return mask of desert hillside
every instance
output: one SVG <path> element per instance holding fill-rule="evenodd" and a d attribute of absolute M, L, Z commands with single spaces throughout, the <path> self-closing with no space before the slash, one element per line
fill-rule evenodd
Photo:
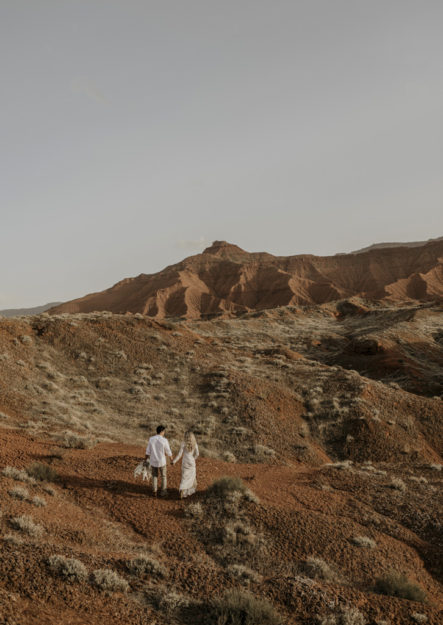
<path fill-rule="evenodd" d="M 441 305 L 430 303 L 371 303 L 354 298 L 310 307 L 289 306 L 212 319 L 159 320 L 138 313 L 120 315 L 107 312 L 40 315 L 0 320 L 0 523 L 2 554 L 0 562 L 0 621 L 12 625 L 116 624 L 141 625 L 148 623 L 217 625 L 241 622 L 296 625 L 402 625 L 406 623 L 440 624 L 443 575 L 441 533 L 443 346 Z M 187 501 L 178 499 L 179 466 L 169 468 L 169 497 L 153 500 L 148 485 L 132 476 L 157 423 L 164 422 L 174 453 L 187 427 L 195 431 L 202 455 L 198 462 L 198 493 Z"/>
<path fill-rule="evenodd" d="M 125 279 L 108 289 L 52 308 L 53 313 L 68 313 L 102 311 L 142 313 L 156 318 L 177 317 L 192 319 L 215 315 L 234 315 L 286 306 L 305 306 L 322 304 L 352 297 L 358 297 L 374 302 L 397 303 L 441 301 L 443 297 L 443 240 L 438 239 L 419 246 L 378 248 L 359 253 L 322 257 L 310 255 L 279 257 L 264 253 L 249 253 L 234 245 L 218 240 L 201 254 L 190 257 L 155 274 Z"/>

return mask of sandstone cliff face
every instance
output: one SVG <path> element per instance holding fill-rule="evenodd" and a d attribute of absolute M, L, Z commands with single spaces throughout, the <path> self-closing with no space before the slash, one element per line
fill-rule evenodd
<path fill-rule="evenodd" d="M 173 317 L 197 318 L 217 314 L 236 314 L 291 305 L 316 305 L 357 296 L 367 300 L 388 302 L 439 301 L 443 299 L 443 240 L 436 240 L 421 246 L 372 249 L 363 253 L 322 257 L 311 255 L 280 257 L 265 253 L 249 253 L 236 246 L 223 241 L 216 241 L 202 253 L 188 258 L 155 274 L 149 275 L 144 274 L 119 282 L 111 288 L 55 307 L 51 312 L 67 313 L 100 311 L 142 313 L 156 318 Z"/>

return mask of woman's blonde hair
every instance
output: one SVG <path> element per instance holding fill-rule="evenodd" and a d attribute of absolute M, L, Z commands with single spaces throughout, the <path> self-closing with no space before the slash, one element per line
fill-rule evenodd
<path fill-rule="evenodd" d="M 188 452 L 192 452 L 195 450 L 196 446 L 197 445 L 195 436 L 191 430 L 189 430 L 185 432 L 184 436 L 184 440 L 186 449 Z"/>

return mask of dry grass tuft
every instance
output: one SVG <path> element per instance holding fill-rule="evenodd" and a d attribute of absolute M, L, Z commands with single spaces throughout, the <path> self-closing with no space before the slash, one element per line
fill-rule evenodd
<path fill-rule="evenodd" d="M 368 548 L 372 548 L 371 549 L 376 547 L 376 541 L 375 541 L 369 537 L 365 536 L 356 536 L 352 538 L 352 542 L 356 545 L 360 547 Z"/>
<path fill-rule="evenodd" d="M 375 583 L 374 589 L 377 593 L 406 599 L 419 602 L 426 602 L 426 593 L 418 586 L 409 581 L 404 575 L 400 575 L 393 571 L 385 576 L 377 579 Z"/>
<path fill-rule="evenodd" d="M 393 489 L 401 492 L 405 492 L 407 489 L 407 487 L 404 481 L 400 478 L 393 477 L 389 486 Z"/>
<path fill-rule="evenodd" d="M 19 535 L 9 533 L 3 536 L 3 540 L 8 543 L 15 546 L 18 546 L 23 544 L 23 540 Z"/>
<path fill-rule="evenodd" d="M 413 613 L 412 612 L 411 617 L 416 623 L 426 623 L 428 622 L 428 618 L 426 614 L 420 613 Z"/>
<path fill-rule="evenodd" d="M 192 503 L 185 508 L 185 516 L 192 519 L 198 519 L 202 517 L 203 515 L 203 508 L 201 504 L 202 503 L 196 502 L 198 503 Z"/>
<path fill-rule="evenodd" d="M 225 476 L 213 482 L 207 489 L 207 495 L 212 498 L 224 499 L 230 498 L 233 494 L 238 493 L 246 499 L 255 503 L 258 503 L 258 499 L 253 492 L 249 490 L 241 479 L 237 477 Z"/>
<path fill-rule="evenodd" d="M 36 462 L 26 469 L 29 476 L 39 481 L 55 481 L 58 477 L 57 472 L 48 465 L 42 463 Z"/>
<path fill-rule="evenodd" d="M 90 438 L 78 435 L 68 430 L 60 440 L 65 448 L 82 449 L 88 449 L 94 446 L 95 442 Z"/>
<path fill-rule="evenodd" d="M 147 575 L 162 577 L 166 577 L 168 573 L 167 569 L 157 560 L 151 556 L 147 555 L 142 555 L 125 563 L 130 574 L 139 577 L 143 577 Z"/>
<path fill-rule="evenodd" d="M 87 580 L 88 573 L 84 564 L 79 560 L 72 558 L 67 558 L 61 555 L 54 555 L 49 557 L 48 564 L 51 571 L 57 575 L 70 582 L 81 582 Z"/>
<path fill-rule="evenodd" d="M 35 537 L 40 537 L 43 533 L 43 528 L 39 525 L 35 523 L 31 516 L 25 515 L 21 515 L 21 516 L 10 519 L 10 524 L 14 529 L 19 530 L 29 535 Z"/>
<path fill-rule="evenodd" d="M 111 592 L 117 591 L 126 592 L 129 590 L 129 583 L 114 571 L 110 569 L 97 569 L 92 572 L 91 577 L 91 581 L 100 591 Z"/>
<path fill-rule="evenodd" d="M 44 507 L 48 504 L 47 503 L 45 499 L 38 496 L 34 496 L 31 501 L 35 506 L 40 507 Z"/>
<path fill-rule="evenodd" d="M 302 571 L 309 577 L 313 579 L 318 579 L 333 583 L 341 581 L 341 577 L 335 569 L 321 558 L 315 557 L 310 557 L 302 565 Z"/>
<path fill-rule="evenodd" d="M 318 625 L 366 625 L 367 622 L 365 617 L 358 609 L 353 607 L 347 608 L 342 608 L 340 612 L 336 614 L 332 614 L 324 616 L 318 616 L 317 621 Z"/>
<path fill-rule="evenodd" d="M 255 571 L 244 565 L 238 564 L 234 564 L 226 568 L 227 572 L 233 577 L 241 582 L 248 584 L 251 583 L 260 583 L 262 580 L 262 576 Z"/>
<path fill-rule="evenodd" d="M 280 616 L 269 602 L 263 599 L 259 599 L 249 593 L 237 590 L 228 591 L 222 598 L 217 599 L 212 602 L 212 614 L 208 616 L 207 622 L 216 625 L 279 625 L 283 622 Z"/>
<path fill-rule="evenodd" d="M 2 474 L 6 477 L 19 481 L 26 482 L 31 484 L 35 483 L 35 480 L 29 476 L 25 470 L 15 468 L 15 467 L 8 466 L 3 469 Z"/>
<path fill-rule="evenodd" d="M 8 491 L 8 494 L 12 497 L 20 500 L 24 500 L 25 501 L 29 499 L 29 493 L 27 489 L 19 486 L 16 487 Z"/>

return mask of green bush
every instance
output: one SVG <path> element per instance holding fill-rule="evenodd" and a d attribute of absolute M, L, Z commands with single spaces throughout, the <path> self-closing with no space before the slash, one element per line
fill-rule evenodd
<path fill-rule="evenodd" d="M 426 602 L 426 593 L 418 586 L 409 581 L 404 575 L 402 575 L 392 572 L 385 576 L 377 579 L 374 588 L 377 593 L 395 597 L 398 597 L 419 602 Z"/>
<path fill-rule="evenodd" d="M 213 618 L 211 622 L 215 625 L 281 625 L 282 619 L 267 600 L 257 598 L 252 594 L 236 590 L 233 590 L 228 592 L 221 598 L 214 601 L 212 614 Z"/>

